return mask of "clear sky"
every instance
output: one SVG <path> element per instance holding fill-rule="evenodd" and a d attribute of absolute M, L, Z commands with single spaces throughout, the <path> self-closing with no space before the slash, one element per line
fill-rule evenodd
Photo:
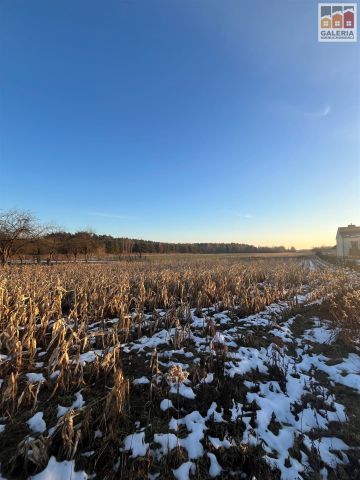
<path fill-rule="evenodd" d="M 71 231 L 91 226 L 98 233 L 166 241 L 228 241 L 303 247 L 334 243 L 337 226 L 360 222 L 360 44 L 317 43 L 317 2 L 313 0 L 260 0 L 254 3 L 242 0 L 30 0 L 2 0 L 0 7 L 0 208 L 31 209 L 41 221 L 56 223 Z"/>

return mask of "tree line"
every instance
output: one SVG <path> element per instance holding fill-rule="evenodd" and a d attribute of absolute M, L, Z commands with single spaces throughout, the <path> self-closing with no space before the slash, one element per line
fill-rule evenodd
<path fill-rule="evenodd" d="M 148 254 L 165 254 L 176 253 L 185 254 L 254 253 L 279 253 L 288 251 L 283 246 L 273 247 L 258 247 L 251 245 L 239 243 L 171 243 L 109 236 L 111 235 L 98 235 L 91 231 L 79 231 L 75 233 L 60 231 L 49 226 L 40 225 L 29 211 L 10 210 L 5 212 L 0 212 L 0 263 L 4 265 L 12 260 L 23 261 L 29 260 L 38 261 L 46 260 L 47 264 L 55 260 L 88 261 L 93 258 L 121 257 Z"/>

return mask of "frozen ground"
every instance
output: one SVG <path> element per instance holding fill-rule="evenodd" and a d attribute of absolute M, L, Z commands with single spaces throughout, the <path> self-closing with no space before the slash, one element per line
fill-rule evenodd
<path fill-rule="evenodd" d="M 337 332 L 332 331 L 326 318 L 318 315 L 317 310 L 321 302 L 314 300 L 306 288 L 296 298 L 296 310 L 291 311 L 288 302 L 274 303 L 258 314 L 239 319 L 230 312 L 205 309 L 201 313 L 192 310 L 172 328 L 161 328 L 150 334 L 154 321 L 150 315 L 146 316 L 143 325 L 144 336 L 121 345 L 124 372 L 131 381 L 132 395 L 152 401 L 152 417 L 145 419 L 140 413 L 121 440 L 118 454 L 113 463 L 113 473 L 120 475 L 123 455 L 135 461 L 152 458 L 150 478 L 162 478 L 156 468 L 165 457 L 176 454 L 175 467 L 170 469 L 168 478 L 187 480 L 201 468 L 205 471 L 203 478 L 252 478 L 238 458 L 256 453 L 274 471 L 274 478 L 292 480 L 316 477 L 326 480 L 340 466 L 348 466 L 350 459 L 359 458 L 360 445 L 345 443 L 343 432 L 349 421 L 349 405 L 344 402 L 344 390 L 360 401 L 360 357 L 357 351 L 333 355 Z M 69 411 L 79 412 L 93 401 L 91 389 L 87 387 L 75 393 L 67 406 L 57 404 L 50 424 L 42 411 L 31 412 L 24 421 L 28 429 L 28 440 L 40 435 L 51 437 L 56 430 L 58 421 Z M 45 470 L 33 476 L 33 480 L 50 480 L 99 478 L 91 471 L 92 459 L 104 433 L 98 428 L 95 433 L 96 447 L 84 448 L 81 454 L 88 467 L 77 470 L 74 460 L 58 462 L 52 455 Z M 39 363 L 47 360 L 42 352 L 38 352 L 38 367 L 25 375 L 28 382 L 54 384 L 57 374 Z M 93 348 L 78 357 L 84 369 L 107 353 L 102 348 Z M 0 440 L 5 442 L 9 420 L 0 420 Z M 182 381 L 168 374 L 177 366 L 184 374 Z M 89 327 L 94 336 L 102 328 L 97 322 Z M 158 318 L 164 319 L 168 312 L 158 311 Z M 312 271 L 316 266 L 312 261 L 309 267 Z M 154 356 L 157 362 L 154 370 Z"/>

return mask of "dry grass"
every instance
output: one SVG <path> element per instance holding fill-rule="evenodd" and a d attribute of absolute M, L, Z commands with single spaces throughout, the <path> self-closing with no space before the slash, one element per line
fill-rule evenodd
<path fill-rule="evenodd" d="M 261 311 L 266 305 L 285 299 L 296 310 L 296 295 L 305 283 L 312 285 L 314 300 L 337 291 L 330 299 L 333 317 L 348 337 L 358 328 L 359 290 L 338 290 L 345 280 L 341 271 L 319 270 L 310 274 L 302 261 L 294 259 L 241 261 L 237 258 L 225 257 L 212 259 L 177 259 L 99 265 L 15 266 L 2 269 L 0 275 L 0 375 L 4 382 L 1 389 L 0 414 L 14 429 L 9 444 L 0 454 L 0 460 L 8 475 L 21 479 L 44 468 L 50 455 L 84 462 L 79 453 L 89 449 L 97 451 L 94 460 L 88 461 L 90 469 L 102 472 L 103 478 L 111 478 L 112 463 L 129 426 L 140 412 L 144 419 L 153 415 L 154 399 L 161 397 L 162 386 L 158 384 L 159 364 L 156 350 L 152 351 L 149 366 L 153 380 L 146 398 L 138 398 L 138 393 L 126 377 L 132 369 L 144 370 L 144 365 L 123 354 L 121 345 L 144 335 L 152 335 L 159 330 L 174 328 L 173 348 L 177 350 L 188 340 L 187 326 L 191 308 L 215 307 L 216 311 L 227 310 L 231 315 L 242 317 Z M 53 420 L 57 404 L 72 404 L 74 393 L 82 390 L 90 399 L 84 407 L 75 411 L 71 408 L 57 420 L 55 433 L 47 436 L 16 434 L 17 426 L 40 408 L 48 419 Z M 261 453 L 235 449 L 234 456 L 227 452 L 228 461 L 246 468 L 249 474 L 256 471 L 268 478 L 276 478 L 260 461 Z M 153 460 L 148 457 L 135 462 L 122 455 L 120 470 L 134 478 L 143 478 L 151 470 Z M 188 374 L 174 367 L 168 374 L 178 385 Z M 104 353 L 89 363 L 81 361 L 82 355 L 97 349 Z M 27 382 L 28 372 L 43 372 L 44 381 Z M 214 345 L 214 359 L 221 360 L 221 345 Z M 204 327 L 212 332 L 211 317 L 204 319 Z M 101 441 L 93 435 L 98 428 L 104 433 Z M 192 375 L 206 375 L 206 364 L 202 372 L 191 371 Z M 96 333 L 88 327 L 99 321 Z M 160 316 L 156 309 L 166 309 L 166 315 Z M 108 322 L 117 317 L 119 322 Z"/>
<path fill-rule="evenodd" d="M 342 343 L 348 345 L 357 345 L 360 341 L 360 286 L 358 285 L 351 286 L 342 284 L 337 288 L 328 300 L 329 309 L 334 327 L 338 332 L 338 340 Z"/>

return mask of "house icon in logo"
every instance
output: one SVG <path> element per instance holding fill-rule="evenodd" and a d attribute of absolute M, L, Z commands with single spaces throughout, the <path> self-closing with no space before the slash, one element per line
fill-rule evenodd
<path fill-rule="evenodd" d="M 320 23 L 321 29 L 327 29 L 331 28 L 331 6 L 322 6 L 321 9 L 321 18 Z"/>
<path fill-rule="evenodd" d="M 345 6 L 344 9 L 344 28 L 354 28 L 354 8 L 350 6 Z"/>
<path fill-rule="evenodd" d="M 336 7 L 332 7 L 332 28 L 334 29 L 338 29 L 343 28 L 343 14 L 342 7 L 340 6 L 334 6 Z"/>
<path fill-rule="evenodd" d="M 321 18 L 321 28 L 324 29 L 331 28 L 331 17 L 326 16 Z"/>

